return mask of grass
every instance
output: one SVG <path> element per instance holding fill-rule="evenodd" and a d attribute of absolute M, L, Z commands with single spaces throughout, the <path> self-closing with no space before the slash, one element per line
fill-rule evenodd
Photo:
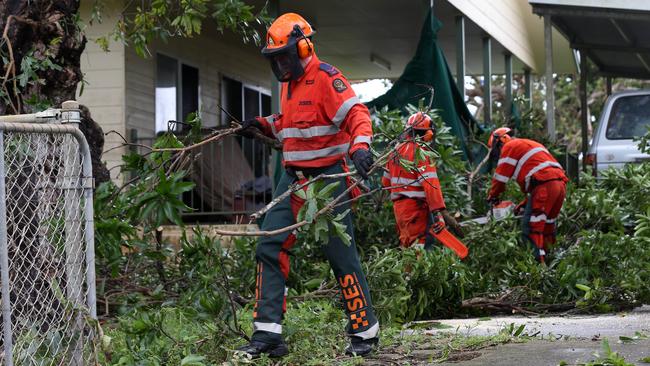
<path fill-rule="evenodd" d="M 155 310 L 162 317 L 153 320 L 146 317 L 146 324 L 156 324 L 148 328 L 140 324 L 142 318 L 132 316 L 121 318 L 119 323 L 104 327 L 110 341 L 104 352 L 102 365 L 140 365 L 144 366 L 173 365 L 199 366 L 252 364 L 257 365 L 276 365 L 278 361 L 265 358 L 250 360 L 235 354 L 234 350 L 246 341 L 236 336 L 223 337 L 221 332 L 210 319 L 194 316 L 179 308 L 170 307 Z M 279 361 L 285 365 L 357 365 L 363 363 L 363 358 L 345 356 L 344 351 L 348 341 L 344 331 L 345 316 L 338 306 L 330 301 L 319 300 L 290 304 L 284 325 L 284 335 L 291 353 Z M 379 351 L 370 358 L 378 362 L 388 361 L 393 364 L 411 365 L 477 357 L 476 350 L 504 343 L 525 341 L 526 337 L 506 332 L 493 336 L 467 336 L 453 329 L 443 333 L 434 324 L 428 329 L 438 329 L 435 335 L 427 334 L 425 329 L 410 329 L 397 325 L 382 325 Z M 240 322 L 245 332 L 250 335 L 252 315 L 250 309 L 240 311 Z"/>

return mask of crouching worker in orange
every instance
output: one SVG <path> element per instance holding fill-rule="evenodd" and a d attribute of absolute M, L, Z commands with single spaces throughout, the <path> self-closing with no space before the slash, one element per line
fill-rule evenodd
<path fill-rule="evenodd" d="M 382 180 L 382 185 L 390 188 L 390 193 L 399 234 L 400 246 L 405 247 L 414 246 L 430 250 L 435 242 L 432 231 L 439 232 L 445 228 L 445 223 L 441 212 L 446 209 L 436 169 L 435 163 L 429 158 L 417 162 L 417 169 L 406 170 L 399 161 L 416 163 L 417 149 L 432 150 L 428 143 L 433 143 L 435 131 L 431 118 L 423 112 L 419 112 L 410 116 L 407 121 L 406 140 L 397 146 L 395 154 L 389 159 Z"/>
<path fill-rule="evenodd" d="M 507 182 L 513 177 L 520 186 L 521 191 L 527 195 L 526 199 L 515 208 L 515 213 L 519 214 L 523 210 L 522 232 L 525 239 L 533 245 L 535 257 L 543 264 L 549 247 L 555 243 L 555 233 L 556 221 L 565 198 L 567 178 L 562 167 L 543 145 L 533 140 L 512 137 L 513 131 L 509 128 L 500 128 L 493 131 L 488 141 L 492 161 L 496 162 L 496 169 L 488 196 L 488 201 L 492 204 L 499 203 L 499 196 L 504 192 Z"/>

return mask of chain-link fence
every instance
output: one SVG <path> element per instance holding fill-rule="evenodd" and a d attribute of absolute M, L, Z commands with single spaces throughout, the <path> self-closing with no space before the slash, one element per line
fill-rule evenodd
<path fill-rule="evenodd" d="M 92 169 L 87 142 L 78 129 L 79 114 L 74 103 L 72 109 L 52 110 L 40 115 L 0 117 L 0 249 L 2 328 L 0 362 L 4 365 L 69 365 L 76 366 L 96 364 L 95 344 L 96 338 L 92 193 Z"/>

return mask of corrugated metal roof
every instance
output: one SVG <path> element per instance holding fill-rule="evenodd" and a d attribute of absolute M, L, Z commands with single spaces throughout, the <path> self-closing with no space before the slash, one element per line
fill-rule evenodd
<path fill-rule="evenodd" d="M 552 23 L 568 40 L 572 48 L 580 50 L 598 66 L 599 72 L 603 75 L 615 77 L 650 78 L 650 38 L 646 35 L 650 34 L 650 1 L 628 0 L 623 1 L 615 0 L 604 1 L 596 0 L 530 0 L 534 12 L 541 15 L 547 14 L 551 16 Z M 578 4 L 587 4 L 582 6 Z"/>

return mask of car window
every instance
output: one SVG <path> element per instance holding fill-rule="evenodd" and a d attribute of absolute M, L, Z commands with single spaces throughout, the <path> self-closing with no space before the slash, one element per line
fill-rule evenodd
<path fill-rule="evenodd" d="M 631 139 L 642 136 L 645 134 L 650 126 L 650 95 L 640 95 L 636 96 L 619 97 L 614 103 L 610 116 L 606 132 L 606 137 L 611 140 L 622 139 Z"/>

